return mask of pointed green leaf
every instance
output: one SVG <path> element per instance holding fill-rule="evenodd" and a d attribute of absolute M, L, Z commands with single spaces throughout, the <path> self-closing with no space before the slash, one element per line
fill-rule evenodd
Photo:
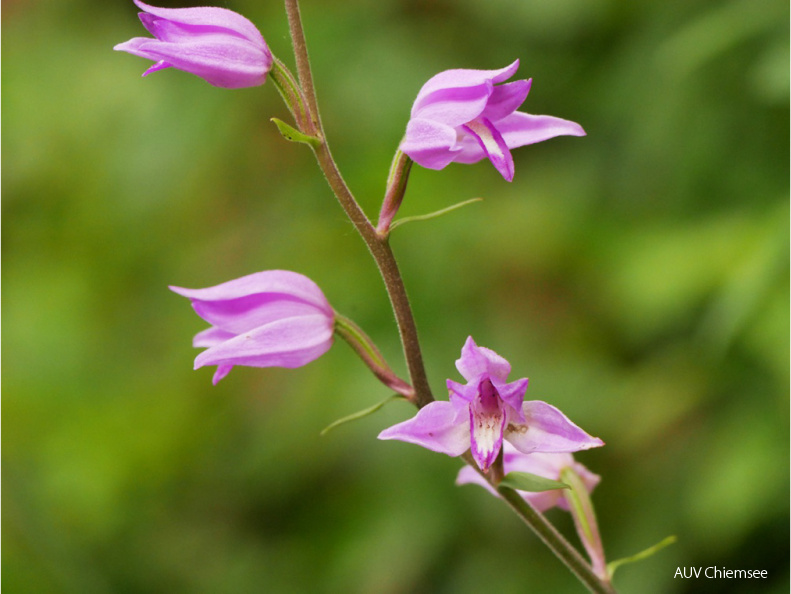
<path fill-rule="evenodd" d="M 394 229 L 398 226 L 410 222 L 427 220 L 438 217 L 453 211 L 469 204 L 483 200 L 483 198 L 474 198 L 453 205 L 443 209 L 427 214 L 401 218 L 395 221 L 391 224 L 390 229 Z"/>
<path fill-rule="evenodd" d="M 392 394 L 384 400 L 373 406 L 339 419 L 335 421 L 323 429 L 320 433 L 322 437 L 331 430 L 343 424 L 363 418 L 374 413 L 393 400 L 406 400 L 406 398 L 399 394 Z"/>
<path fill-rule="evenodd" d="M 320 143 L 319 139 L 313 136 L 307 135 L 297 130 L 288 124 L 277 118 L 271 118 L 271 121 L 277 126 L 279 131 L 284 138 L 289 141 L 303 143 L 315 147 Z"/>
<path fill-rule="evenodd" d="M 506 474 L 498 486 L 505 486 L 513 489 L 530 492 L 539 492 L 558 489 L 569 489 L 568 485 L 564 483 L 529 473 L 513 471 Z"/>
<path fill-rule="evenodd" d="M 617 568 L 624 564 L 631 563 L 642 560 L 651 556 L 667 546 L 677 541 L 676 535 L 671 535 L 649 548 L 629 557 L 618 559 L 607 564 L 607 571 L 611 579 L 617 569 Z"/>

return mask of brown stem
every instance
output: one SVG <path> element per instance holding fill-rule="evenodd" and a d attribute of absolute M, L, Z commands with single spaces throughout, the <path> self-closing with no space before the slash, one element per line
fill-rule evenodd
<path fill-rule="evenodd" d="M 416 404 L 419 408 L 434 400 L 425 371 L 414 318 L 402 278 L 387 238 L 378 234 L 343 179 L 331 154 L 320 120 L 300 14 L 297 0 L 285 0 L 285 4 L 296 58 L 298 77 L 307 102 L 310 119 L 316 130 L 309 131 L 320 140 L 313 148 L 320 167 L 343 209 L 367 245 L 380 271 L 393 308 L 412 385 L 415 391 Z"/>
<path fill-rule="evenodd" d="M 308 131 L 312 135 L 322 131 L 317 99 L 313 82 L 308 53 L 299 8 L 298 0 L 285 0 L 285 4 L 295 55 L 297 70 L 300 86 L 305 94 L 311 119 L 312 129 Z"/>
<path fill-rule="evenodd" d="M 414 403 L 415 399 L 414 391 L 410 385 L 395 374 L 389 366 L 374 343 L 356 323 L 335 311 L 335 333 L 345 340 L 377 378 L 394 391 L 403 396 L 409 401 Z"/>
<path fill-rule="evenodd" d="M 367 218 L 345 183 L 332 157 L 322 133 L 320 143 L 314 150 L 320 166 L 341 205 L 368 247 L 381 273 L 395 316 L 409 372 L 411 382 L 415 392 L 417 406 L 422 407 L 434 400 L 427 380 L 414 319 L 404 284 L 395 258 L 386 237 L 380 236 Z"/>
<path fill-rule="evenodd" d="M 596 574 L 593 569 L 584 559 L 549 522 L 514 490 L 506 487 L 498 487 L 497 491 L 509 505 L 520 517 L 591 592 L 598 594 L 615 594 L 615 590 L 611 583 L 600 578 Z"/>

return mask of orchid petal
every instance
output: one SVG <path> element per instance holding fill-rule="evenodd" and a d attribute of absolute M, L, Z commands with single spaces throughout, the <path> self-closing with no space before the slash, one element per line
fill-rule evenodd
<path fill-rule="evenodd" d="M 461 375 L 469 382 L 477 381 L 482 375 L 487 374 L 499 380 L 504 382 L 511 370 L 511 366 L 508 361 L 493 351 L 485 347 L 479 347 L 470 335 L 462 348 L 461 357 L 456 362 L 456 367 Z"/>
<path fill-rule="evenodd" d="M 174 67 L 198 76 L 215 86 L 226 88 L 241 88 L 263 84 L 270 67 L 261 58 L 261 51 L 245 39 L 223 36 L 204 36 L 198 40 L 176 44 L 152 39 L 140 46 L 137 55 L 144 51 L 150 59 L 164 60 Z"/>
<path fill-rule="evenodd" d="M 192 346 L 195 347 L 213 347 L 234 337 L 237 335 L 213 326 L 195 335 Z"/>
<path fill-rule="evenodd" d="M 420 409 L 415 417 L 386 429 L 379 434 L 378 438 L 384 440 L 393 439 L 415 444 L 431 450 L 453 456 L 458 456 L 465 452 L 470 446 L 470 440 L 469 427 L 464 423 L 457 422 L 457 415 L 453 406 L 448 402 L 434 401 Z"/>
<path fill-rule="evenodd" d="M 219 7 L 166 8 L 157 7 L 146 4 L 139 0 L 132 0 L 140 9 L 159 18 L 194 27 L 207 27 L 213 29 L 221 29 L 230 34 L 239 36 L 260 44 L 264 42 L 263 37 L 254 24 L 246 18 L 231 10 Z"/>
<path fill-rule="evenodd" d="M 146 13 L 140 13 L 139 16 L 141 22 L 149 33 L 150 33 L 158 40 L 170 43 L 177 43 L 193 41 L 196 37 L 196 32 L 200 31 L 200 37 L 207 35 L 223 36 L 227 35 L 229 31 L 220 27 L 210 26 L 204 26 L 199 29 L 194 26 L 165 19 Z M 245 37 L 230 33 L 241 40 L 249 41 Z"/>
<path fill-rule="evenodd" d="M 322 310 L 286 294 L 271 293 L 262 293 L 232 300 L 220 301 L 212 301 L 192 300 L 193 307 L 198 315 L 208 322 L 226 331 L 238 334 L 249 331 L 259 326 L 281 319 L 326 313 Z"/>
<path fill-rule="evenodd" d="M 527 80 L 520 80 L 494 87 L 493 91 L 481 116 L 486 118 L 495 123 L 514 112 L 525 100 L 531 87 L 532 79 Z"/>
<path fill-rule="evenodd" d="M 234 334 L 239 334 L 276 320 L 320 313 L 333 318 L 333 311 L 320 289 L 315 283 L 303 275 L 289 271 L 273 270 L 256 273 L 215 286 L 203 289 L 187 289 L 179 287 L 169 287 L 175 292 L 190 299 L 196 312 L 209 323 Z"/>
<path fill-rule="evenodd" d="M 164 60 L 160 60 L 143 72 L 142 76 L 146 76 L 154 72 L 172 67 L 173 66 Z"/>
<path fill-rule="evenodd" d="M 233 367 L 233 365 L 219 365 L 216 370 L 213 376 L 212 381 L 213 385 L 217 385 L 219 381 L 226 377 Z"/>
<path fill-rule="evenodd" d="M 456 409 L 458 411 L 466 410 L 478 395 L 478 390 L 477 385 L 460 384 L 449 379 L 445 381 L 449 392 L 449 399 Z"/>
<path fill-rule="evenodd" d="M 189 289 L 178 287 L 170 287 L 173 291 L 185 297 L 208 301 L 215 301 L 230 300 L 261 293 L 275 293 L 289 294 L 307 303 L 312 303 L 319 309 L 332 310 L 318 285 L 306 276 L 295 272 L 284 270 L 268 270 L 247 275 L 212 287 L 201 289 Z"/>
<path fill-rule="evenodd" d="M 207 365 L 242 365 L 256 367 L 269 367 L 273 366 L 291 368 L 302 366 L 314 360 L 326 352 L 332 344 L 333 324 L 324 315 L 312 315 L 279 320 L 259 327 L 210 348 L 198 355 L 195 360 L 195 369 Z"/>
<path fill-rule="evenodd" d="M 563 468 L 570 466 L 574 463 L 573 456 L 569 453 L 556 453 L 536 452 L 529 454 L 525 454 L 517 450 L 514 446 L 509 443 L 506 447 L 505 454 L 509 463 L 509 471 L 526 472 L 555 480 L 559 480 L 560 474 Z"/>
<path fill-rule="evenodd" d="M 521 112 L 516 112 L 497 122 L 497 126 L 509 148 L 514 148 L 539 142 L 562 135 L 581 136 L 586 136 L 584 129 L 577 123 L 551 116 L 541 115 L 534 115 Z"/>
<path fill-rule="evenodd" d="M 261 34 L 248 19 L 227 9 L 216 7 L 201 7 L 178 9 L 158 8 L 136 0 L 136 4 L 145 11 L 139 15 L 144 26 L 155 38 L 136 38 L 114 46 L 115 50 L 123 51 L 155 61 L 155 65 L 145 71 L 144 76 L 167 67 L 173 67 L 199 76 L 214 86 L 225 88 L 238 88 L 262 85 L 273 63 L 273 57 Z"/>
<path fill-rule="evenodd" d="M 415 102 L 416 108 L 422 106 L 431 94 L 443 89 L 458 89 L 466 87 L 477 87 L 488 82 L 492 84 L 502 82 L 513 76 L 519 65 L 519 60 L 515 60 L 512 64 L 501 69 L 493 70 L 458 69 L 446 70 L 436 75 L 427 81 L 420 90 Z"/>
<path fill-rule="evenodd" d="M 456 145 L 457 151 L 454 155 L 453 162 L 463 164 L 474 164 L 488 158 L 487 154 L 480 144 L 475 136 L 465 132 L 457 141 Z"/>
<path fill-rule="evenodd" d="M 526 419 L 526 423 L 509 423 L 505 431 L 505 439 L 512 443 L 518 450 L 524 453 L 541 452 L 574 452 L 604 445 L 603 441 L 588 434 L 568 419 L 560 410 L 542 401 L 528 401 L 523 404 L 523 411 Z"/>
<path fill-rule="evenodd" d="M 496 387 L 501 399 L 509 406 L 509 411 L 518 422 L 525 422 L 523 407 L 523 403 L 529 380 L 527 378 L 523 378 L 510 383 L 499 385 L 495 383 Z"/>
<path fill-rule="evenodd" d="M 477 138 L 472 134 L 465 132 L 460 135 L 455 146 L 457 150 L 453 157 L 453 162 L 463 164 L 474 164 L 484 159 L 488 159 L 488 155 L 482 147 Z"/>
<path fill-rule="evenodd" d="M 117 51 L 124 51 L 128 53 L 149 59 L 155 60 L 156 58 L 144 51 L 140 50 L 140 46 L 148 42 L 152 41 L 151 38 L 141 37 L 135 37 L 127 41 L 117 44 L 112 48 Z"/>
<path fill-rule="evenodd" d="M 492 84 L 487 81 L 483 84 L 472 87 L 441 89 L 424 98 L 422 102 L 416 102 L 412 110 L 412 119 L 428 120 L 452 127 L 459 126 L 479 116 L 487 106 L 487 103 L 492 92 Z"/>
<path fill-rule="evenodd" d="M 454 158 L 454 154 L 458 149 L 453 148 L 456 142 L 457 134 L 453 128 L 441 123 L 420 119 L 413 119 L 408 123 L 406 134 L 399 148 L 414 161 L 424 167 L 431 169 L 441 169 L 448 165 Z"/>

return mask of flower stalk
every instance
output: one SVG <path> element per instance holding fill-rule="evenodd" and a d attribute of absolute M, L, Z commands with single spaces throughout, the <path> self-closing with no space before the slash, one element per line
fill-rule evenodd
<path fill-rule="evenodd" d="M 393 372 L 376 346 L 360 327 L 347 317 L 335 312 L 335 333 L 346 341 L 378 379 L 391 389 L 407 398 L 410 402 L 414 402 L 414 391 L 408 383 L 401 379 Z"/>
<path fill-rule="evenodd" d="M 615 594 L 615 590 L 610 582 L 599 577 L 592 567 L 588 564 L 572 545 L 567 541 L 543 515 L 538 512 L 514 490 L 509 488 L 500 486 L 496 489 L 516 514 L 526 523 L 553 552 L 578 578 L 590 591 L 596 594 Z"/>
<path fill-rule="evenodd" d="M 290 111 L 296 122 L 298 127 L 302 131 L 309 131 L 309 125 L 308 112 L 306 106 L 306 101 L 298 84 L 293 75 L 283 63 L 278 58 L 274 57 L 272 69 L 270 72 L 270 77 Z"/>
<path fill-rule="evenodd" d="M 398 149 L 393 160 L 388 178 L 385 195 L 379 217 L 377 228 L 377 233 L 382 237 L 386 237 L 389 233 L 393 219 L 397 213 L 405 194 L 410 171 L 413 162 L 410 157 Z"/>
<path fill-rule="evenodd" d="M 422 407 L 434 400 L 426 375 L 419 343 L 415 321 L 399 269 L 386 237 L 380 236 L 354 197 L 343 178 L 332 156 L 322 128 L 298 4 L 297 0 L 284 0 L 295 54 L 300 86 L 307 102 L 310 124 L 314 129 L 305 131 L 318 139 L 313 149 L 320 167 L 337 199 L 371 252 L 383 279 L 394 312 L 411 381 L 415 394 L 415 405 Z"/>
<path fill-rule="evenodd" d="M 300 88 L 307 104 L 308 115 L 305 132 L 318 140 L 311 146 L 327 182 L 350 220 L 366 244 L 382 276 L 395 316 L 414 394 L 413 401 L 419 410 L 434 401 L 425 371 L 414 318 L 400 271 L 388 241 L 388 231 L 405 191 L 412 160 L 399 151 L 394 160 L 378 225 L 375 228 L 362 209 L 344 180 L 332 156 L 321 123 L 299 8 L 297 0 L 285 0 L 285 4 L 296 62 Z M 537 512 L 513 489 L 496 486 L 502 478 L 502 464 L 495 461 L 492 471 L 484 475 L 523 521 L 528 525 L 592 592 L 603 594 L 615 594 L 611 584 L 600 579 L 590 566 L 541 514 Z M 469 450 L 461 456 L 480 473 L 480 469 Z M 340 332 L 350 331 L 346 326 Z"/>
<path fill-rule="evenodd" d="M 317 99 L 313 82 L 308 53 L 301 18 L 298 0 L 285 0 L 285 5 L 296 63 L 300 87 L 305 94 L 309 111 L 311 128 L 310 133 L 318 133 L 321 129 L 321 125 Z"/>
<path fill-rule="evenodd" d="M 492 472 L 485 473 L 479 468 L 470 451 L 466 451 L 461 457 L 464 461 L 489 483 L 492 488 L 499 494 L 520 518 L 578 578 L 590 591 L 596 594 L 617 594 L 610 582 L 600 578 L 580 554 L 557 530 L 551 523 L 516 491 L 510 488 L 503 486 L 493 480 Z"/>

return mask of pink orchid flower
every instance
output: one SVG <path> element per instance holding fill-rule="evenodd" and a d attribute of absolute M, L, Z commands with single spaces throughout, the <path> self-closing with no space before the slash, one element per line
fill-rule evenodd
<path fill-rule="evenodd" d="M 468 384 L 461 384 L 447 379 L 450 401 L 435 401 L 420 409 L 415 417 L 380 432 L 379 439 L 394 439 L 416 444 L 437 452 L 458 456 L 470 448 L 473 457 L 483 471 L 488 471 L 499 453 L 504 440 L 508 441 L 519 451 L 524 453 L 541 452 L 574 452 L 604 445 L 600 439 L 589 435 L 573 423 L 558 409 L 542 401 L 523 401 L 529 380 L 525 378 L 509 383 L 506 379 L 512 367 L 505 359 L 489 349 L 477 346 L 469 336 L 455 365 Z"/>
<path fill-rule="evenodd" d="M 165 68 L 172 67 L 197 75 L 215 87 L 230 88 L 239 88 L 263 85 L 273 62 L 272 54 L 258 29 L 246 18 L 230 10 L 218 7 L 201 7 L 172 9 L 150 6 L 138 0 L 134 0 L 135 4 L 144 11 L 138 15 L 144 26 L 155 38 L 136 37 L 126 42 L 116 45 L 114 49 L 152 60 L 156 63 L 144 72 L 143 76 Z"/>
<path fill-rule="evenodd" d="M 423 168 L 442 169 L 452 162 L 471 164 L 487 158 L 507 181 L 513 181 L 514 165 L 510 149 L 543 141 L 561 135 L 584 136 L 585 132 L 579 124 L 552 116 L 527 114 L 515 110 L 526 100 L 533 79 L 501 84 L 516 73 L 519 64 L 518 60 L 501 70 L 478 70 L 462 69 L 448 70 L 435 75 L 422 87 L 412 108 L 411 117 L 400 149 Z"/>
<path fill-rule="evenodd" d="M 197 334 L 192 342 L 194 347 L 209 347 L 195 358 L 195 369 L 207 365 L 218 365 L 212 381 L 216 384 L 229 373 L 234 365 L 293 368 L 305 365 L 325 353 L 332 346 L 335 314 L 319 287 L 309 278 L 291 271 L 271 270 L 256 273 L 209 288 L 189 289 L 171 286 L 171 290 L 190 299 L 195 311 L 212 326 Z"/>

